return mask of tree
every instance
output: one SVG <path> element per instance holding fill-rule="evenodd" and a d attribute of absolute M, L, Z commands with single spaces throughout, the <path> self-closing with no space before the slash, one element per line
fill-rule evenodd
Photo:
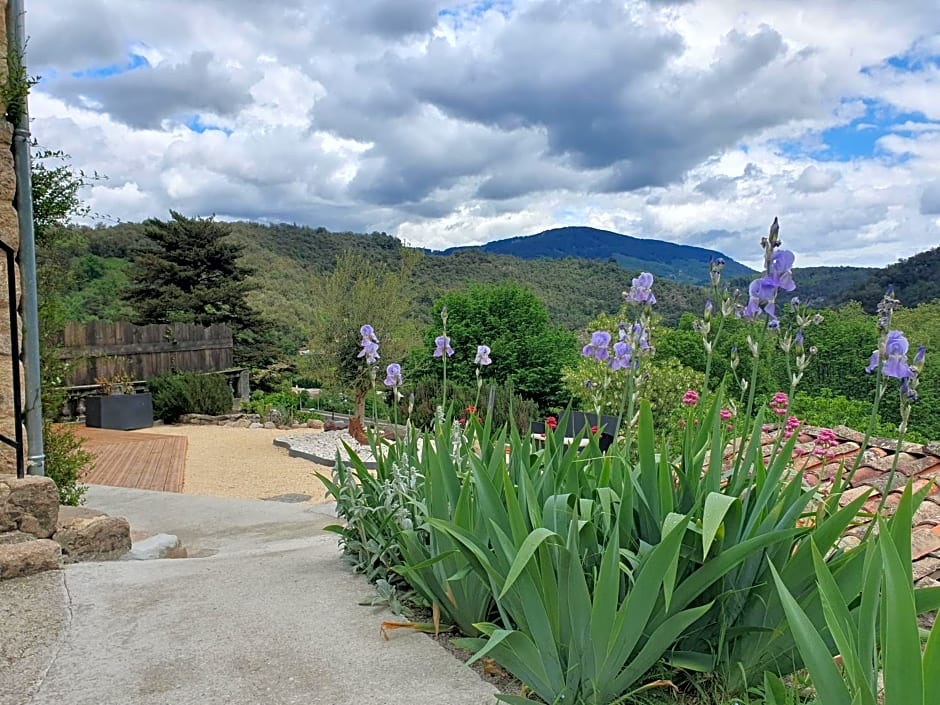
<path fill-rule="evenodd" d="M 141 324 L 184 322 L 202 325 L 224 324 L 232 328 L 235 339 L 235 355 L 238 362 L 254 367 L 265 366 L 278 355 L 265 333 L 265 325 L 247 303 L 247 295 L 255 286 L 248 280 L 253 271 L 239 262 L 243 248 L 229 239 L 229 227 L 210 218 L 188 218 L 171 210 L 171 220 L 148 219 L 144 224 L 148 242 L 140 252 L 136 253 L 131 285 L 125 295 L 135 312 L 135 322 Z"/>
<path fill-rule="evenodd" d="M 250 314 L 245 298 L 251 287 L 247 278 L 253 273 L 237 261 L 243 248 L 228 241 L 229 227 L 210 218 L 187 218 L 171 210 L 171 221 L 148 219 L 145 224 L 151 247 L 136 254 L 132 285 L 126 297 L 134 307 L 138 322 L 143 324 L 182 322 L 204 325 L 224 324 L 236 327 Z"/>
<path fill-rule="evenodd" d="M 568 398 L 562 378 L 562 370 L 578 358 L 575 334 L 551 324 L 546 306 L 531 290 L 517 284 L 494 285 L 472 285 L 463 291 L 447 294 L 434 305 L 434 312 L 439 322 L 442 307 L 447 306 L 447 331 L 455 355 L 448 361 L 448 380 L 458 384 L 470 385 L 475 383 L 476 367 L 473 362 L 479 345 L 490 346 L 492 354 L 492 364 L 485 369 L 485 382 L 511 386 L 514 392 L 537 403 L 542 410 L 567 405 Z M 425 335 L 427 355 L 434 349 L 434 338 L 442 333 L 441 324 L 437 323 L 428 329 Z M 432 365 L 433 374 L 440 374 L 440 365 Z"/>
<path fill-rule="evenodd" d="M 66 365 L 56 353 L 66 320 L 63 298 L 69 279 L 66 252 L 70 236 L 67 227 L 74 218 L 86 215 L 91 211 L 79 198 L 80 189 L 99 176 L 86 177 L 83 172 L 74 170 L 68 162 L 68 154 L 42 149 L 34 156 L 31 172 L 35 238 L 37 249 L 37 267 L 40 349 L 40 381 L 42 390 L 43 428 L 46 474 L 56 482 L 60 503 L 74 505 L 81 503 L 86 488 L 79 484 L 82 472 L 94 459 L 83 447 L 83 441 L 67 428 L 53 426 L 51 421 L 59 415 L 67 397 L 63 384 L 67 371 Z"/>
<path fill-rule="evenodd" d="M 361 253 L 349 251 L 340 256 L 332 273 L 315 279 L 314 284 L 318 308 L 318 317 L 314 324 L 314 335 L 310 345 L 311 371 L 324 380 L 353 391 L 355 398 L 355 410 L 348 430 L 361 441 L 366 441 L 363 431 L 366 396 L 372 385 L 374 372 L 380 386 L 384 375 L 384 365 L 393 362 L 401 362 L 407 351 L 418 343 L 418 329 L 408 314 L 411 307 L 410 277 L 422 255 L 416 250 L 403 250 L 398 269 L 372 261 Z M 358 356 L 361 340 L 360 329 L 363 324 L 371 324 L 380 341 L 381 361 L 371 368 Z"/>

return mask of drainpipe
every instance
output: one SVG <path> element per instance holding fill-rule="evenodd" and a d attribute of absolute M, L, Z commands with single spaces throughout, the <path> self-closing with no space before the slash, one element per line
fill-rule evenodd
<path fill-rule="evenodd" d="M 18 214 L 20 240 L 19 257 L 21 284 L 21 313 L 23 324 L 23 358 L 25 378 L 25 420 L 28 446 L 27 471 L 31 475 L 45 476 L 45 462 L 40 380 L 39 329 L 35 243 L 33 217 L 29 120 L 26 100 L 24 96 L 23 110 L 14 128 L 13 145 L 14 165 L 17 185 L 15 206 Z M 8 40 L 15 56 L 22 58 L 25 53 L 26 41 L 24 0 L 9 0 L 7 11 Z"/>

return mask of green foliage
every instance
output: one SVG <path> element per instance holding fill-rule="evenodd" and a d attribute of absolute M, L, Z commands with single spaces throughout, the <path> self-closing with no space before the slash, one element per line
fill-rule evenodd
<path fill-rule="evenodd" d="M 805 392 L 798 392 L 791 401 L 790 412 L 807 424 L 820 427 L 831 428 L 841 425 L 854 429 L 866 429 L 871 413 L 871 402 L 849 399 L 841 395 L 834 395 L 830 389 L 822 389 L 817 396 L 811 396 Z M 891 437 L 897 433 L 896 425 L 881 423 L 873 430 L 874 435 Z"/>
<path fill-rule="evenodd" d="M 305 422 L 317 417 L 317 414 L 304 410 L 311 402 L 309 395 L 305 390 L 299 394 L 289 391 L 266 393 L 258 391 L 253 392 L 250 401 L 241 403 L 242 412 L 257 414 L 265 420 L 271 420 L 281 424 L 293 422 Z"/>
<path fill-rule="evenodd" d="M 650 332 L 651 344 L 656 347 L 657 355 L 645 365 L 636 382 L 639 398 L 649 401 L 653 414 L 655 428 L 666 437 L 675 431 L 677 419 L 676 410 L 680 408 L 683 395 L 688 389 L 701 390 L 704 378 L 702 372 L 683 363 L 680 359 L 689 359 L 693 355 L 681 356 L 677 353 L 684 340 L 672 330 L 656 326 Z M 595 392 L 601 403 L 601 413 L 615 415 L 619 413 L 627 376 L 621 375 L 606 376 L 606 363 L 579 356 L 574 365 L 563 370 L 563 380 L 577 408 L 594 411 Z M 619 321 L 628 319 L 627 311 L 623 310 L 616 316 L 601 314 L 589 323 L 584 334 L 586 340 L 592 331 L 607 330 L 616 339 Z M 701 354 L 700 369 L 704 370 L 701 335 L 693 333 L 694 338 L 688 341 L 689 353 Z M 661 354 L 663 339 L 670 340 L 666 354 Z M 598 389 L 605 377 L 609 377 L 606 388 Z M 589 389 L 588 381 L 595 387 Z"/>
<path fill-rule="evenodd" d="M 381 342 L 380 354 L 383 363 L 401 361 L 409 348 L 413 347 L 417 339 L 416 327 L 407 315 L 410 305 L 410 277 L 417 260 L 406 258 L 397 270 L 374 263 L 357 253 L 348 253 L 339 258 L 333 273 L 320 277 L 314 284 L 321 307 L 310 346 L 309 372 L 333 385 L 354 391 L 357 403 L 354 413 L 361 419 L 364 414 L 364 398 L 373 381 L 372 373 L 359 355 L 361 340 L 360 329 L 363 324 L 371 324 Z"/>
<path fill-rule="evenodd" d="M 917 614 L 940 606 L 940 588 L 914 589 L 911 562 L 911 526 L 914 510 L 926 494 L 929 487 L 914 495 L 909 482 L 892 520 L 879 519 L 879 532 L 864 548 L 864 566 L 858 580 L 865 586 L 859 602 L 844 594 L 831 568 L 823 559 L 823 552 L 814 545 L 810 546 L 821 598 L 823 622 L 808 613 L 794 599 L 776 570 L 773 577 L 799 650 L 813 679 L 819 702 L 834 705 L 930 705 L 940 700 L 940 623 L 935 623 L 922 651 Z M 840 673 L 832 658 L 834 653 L 840 654 L 844 664 Z M 884 692 L 879 692 L 878 673 L 883 672 Z"/>
<path fill-rule="evenodd" d="M 544 450 L 532 447 L 527 434 L 492 431 L 491 419 L 460 426 L 447 419 L 417 443 L 424 449 L 419 459 L 414 440 L 373 451 L 384 458 L 374 478 L 362 467 L 350 476 L 341 462 L 327 486 L 353 521 L 340 531 L 356 562 L 378 578 L 393 568 L 465 633 L 484 635 L 463 644 L 497 661 L 548 702 L 609 703 L 641 686 L 648 671 L 661 661 L 722 692 L 743 693 L 767 671 L 783 676 L 801 668 L 769 567 L 773 564 L 803 610 L 822 617 L 809 546 L 820 546 L 847 599 L 859 595 L 863 550 L 845 554 L 831 551 L 867 497 L 856 498 L 842 509 L 838 491 L 815 506 L 812 525 L 796 526 L 814 496 L 788 468 L 795 437 L 783 443 L 765 467 L 761 451 L 761 415 L 739 429 L 749 441 L 728 473 L 721 472 L 726 436 L 718 413 L 722 400 L 719 394 L 711 407 L 698 410 L 699 426 L 688 426 L 679 458 L 672 464 L 656 447 L 651 406 L 642 403 L 635 450 L 620 445 L 603 454 L 593 437 L 579 453 L 577 442 L 563 447 L 563 431 L 549 432 Z M 447 596 L 473 574 L 479 582 L 459 601 Z M 466 623 L 487 612 L 487 621 Z"/>
<path fill-rule="evenodd" d="M 483 378 L 487 383 L 510 385 L 518 396 L 533 400 L 540 408 L 545 409 L 566 405 L 569 397 L 560 378 L 564 367 L 574 361 L 576 354 L 574 335 L 551 324 L 546 307 L 530 289 L 514 284 L 503 284 L 494 286 L 472 285 L 466 291 L 449 293 L 436 303 L 434 309 L 437 319 L 444 306 L 448 309 L 447 332 L 455 353 L 448 361 L 448 379 L 459 386 L 475 386 L 477 366 L 473 363 L 478 345 L 489 345 L 493 363 L 482 370 Z M 428 352 L 415 354 L 424 360 L 424 369 L 437 377 L 443 369 L 438 360 L 428 360 Z M 433 350 L 435 337 L 441 334 L 441 327 L 436 323 L 425 332 L 426 351 Z"/>
<path fill-rule="evenodd" d="M 45 458 L 45 474 L 56 483 L 60 505 L 76 506 L 83 503 L 87 487 L 81 484 L 82 475 L 93 464 L 94 458 L 84 447 L 84 441 L 75 435 L 73 431 L 66 426 L 54 426 L 46 420 L 43 425 L 43 434 Z"/>
<path fill-rule="evenodd" d="M 187 397 L 188 388 L 185 375 L 179 374 L 168 374 L 155 377 L 148 380 L 148 389 L 152 395 L 153 403 L 154 417 L 166 423 L 175 423 L 182 414 L 189 413 L 189 405 Z"/>
<path fill-rule="evenodd" d="M 220 324 L 229 325 L 235 334 L 235 361 L 253 367 L 265 367 L 277 356 L 276 341 L 272 339 L 263 320 L 248 305 L 247 296 L 253 285 L 248 278 L 253 272 L 239 261 L 243 248 L 229 239 L 229 227 L 210 218 L 187 218 L 172 210 L 170 222 L 151 219 L 144 222 L 144 233 L 148 239 L 144 247 L 135 252 L 131 286 L 125 291 L 125 298 L 135 311 L 135 322 L 141 324 L 185 322 L 206 326 Z"/>
<path fill-rule="evenodd" d="M 32 87 L 39 82 L 38 78 L 29 76 L 22 56 L 12 42 L 9 42 L 7 50 L 5 80 L 0 91 L 0 100 L 4 106 L 6 121 L 17 126 L 26 114 L 27 98 Z"/>
<path fill-rule="evenodd" d="M 173 373 L 154 377 L 148 380 L 148 388 L 153 397 L 154 416 L 166 423 L 175 423 L 182 414 L 192 413 L 211 415 L 221 415 L 231 412 L 234 402 L 232 391 L 224 377 L 217 374 L 188 373 Z"/>

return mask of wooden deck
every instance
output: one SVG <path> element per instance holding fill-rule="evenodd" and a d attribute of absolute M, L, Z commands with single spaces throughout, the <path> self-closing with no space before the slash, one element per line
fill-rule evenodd
<path fill-rule="evenodd" d="M 95 459 L 93 466 L 82 478 L 84 483 L 171 492 L 181 492 L 183 487 L 188 439 L 183 436 L 166 435 L 154 433 L 121 431 L 91 428 L 76 424 L 69 426 L 75 434 L 85 440 L 84 448 L 92 453 Z"/>

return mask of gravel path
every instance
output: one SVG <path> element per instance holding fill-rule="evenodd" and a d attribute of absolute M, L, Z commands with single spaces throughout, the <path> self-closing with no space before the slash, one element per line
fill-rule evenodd
<path fill-rule="evenodd" d="M 248 429 L 213 426 L 176 425 L 155 427 L 145 430 L 153 433 L 187 436 L 188 446 L 183 494 L 260 499 L 278 498 L 282 501 L 304 501 L 316 503 L 329 501 L 322 484 L 314 473 L 318 471 L 329 477 L 332 468 L 314 463 L 306 459 L 288 456 L 287 450 L 273 445 L 273 440 L 286 434 L 308 436 L 324 435 L 317 431 L 294 433 L 280 429 Z"/>

